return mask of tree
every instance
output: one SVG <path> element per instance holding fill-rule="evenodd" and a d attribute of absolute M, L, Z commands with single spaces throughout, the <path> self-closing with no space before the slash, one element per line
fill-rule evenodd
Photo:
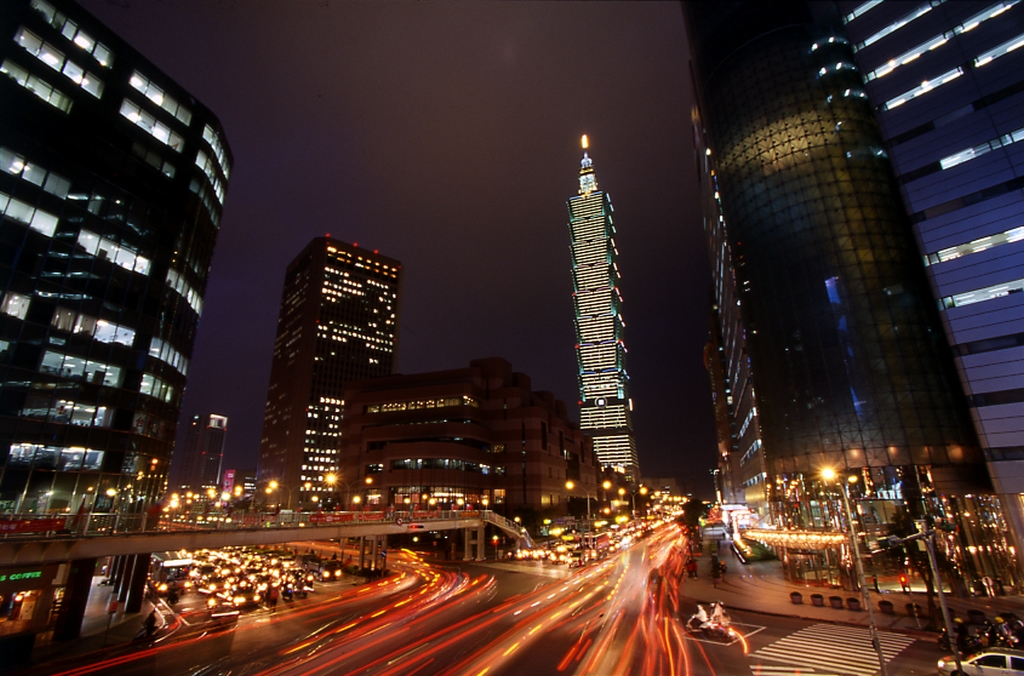
<path fill-rule="evenodd" d="M 905 560 L 921 578 L 925 582 L 927 594 L 927 611 L 932 625 L 936 627 L 942 624 L 939 610 L 936 601 L 936 587 L 927 552 L 921 548 L 925 544 L 919 540 L 889 548 L 888 553 L 891 558 L 898 559 L 900 564 Z M 890 534 L 902 538 L 908 537 L 920 533 L 917 525 L 908 511 L 902 506 L 896 508 L 890 523 Z M 951 568 L 943 552 L 935 550 L 937 567 L 949 576 Z"/>
<path fill-rule="evenodd" d="M 692 499 L 683 504 L 683 514 L 677 520 L 677 522 L 687 527 L 691 532 L 695 532 L 699 527 L 701 519 L 707 516 L 710 506 L 702 501 Z"/>

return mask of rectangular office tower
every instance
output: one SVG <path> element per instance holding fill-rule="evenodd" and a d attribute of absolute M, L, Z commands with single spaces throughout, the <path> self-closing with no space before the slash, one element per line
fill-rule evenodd
<path fill-rule="evenodd" d="M 845 521 L 829 471 L 856 481 L 847 488 L 858 506 L 859 532 L 886 535 L 898 510 L 925 521 L 955 524 L 957 535 L 940 543 L 961 581 L 983 577 L 1017 579 L 1012 542 L 991 484 L 936 306 L 880 129 L 840 13 L 835 3 L 795 2 L 691 2 L 684 5 L 692 53 L 695 95 L 694 134 L 705 207 L 705 224 L 714 264 L 722 342 L 720 375 L 731 399 L 729 411 L 734 439 L 760 432 L 742 443 L 735 476 L 744 481 L 748 499 L 760 495 L 765 515 L 778 529 L 819 530 Z M 800 577 L 819 563 L 842 583 L 843 572 L 830 564 L 840 552 L 794 550 L 785 553 L 789 573 Z M 756 390 L 756 416 L 741 395 Z M 748 359 L 749 373 L 736 362 Z"/>
<path fill-rule="evenodd" d="M 997 495 L 1001 495 L 1019 533 L 1024 534 L 1020 495 L 1024 492 L 1024 293 L 1024 193 L 1024 38 L 1024 5 L 1017 0 L 969 2 L 840 2 L 846 30 L 866 84 L 864 88 L 878 120 L 937 304 Z"/>
<path fill-rule="evenodd" d="M 291 509 L 312 505 L 335 489 L 324 478 L 337 472 L 343 408 L 343 393 L 346 382 L 393 374 L 397 360 L 398 324 L 402 273 L 401 264 L 395 260 L 324 236 L 313 240 L 288 266 L 285 278 L 266 405 L 258 471 L 261 490 L 271 489 L 256 498 Z"/>
<path fill-rule="evenodd" d="M 626 349 L 623 338 L 622 298 L 611 200 L 607 193 L 599 190 L 592 162 L 587 153 L 587 137 L 583 136 L 584 153 L 579 174 L 579 194 L 567 201 L 571 244 L 577 363 L 579 376 L 581 428 L 594 438 L 594 449 L 601 464 L 623 472 L 634 479 L 639 479 L 638 457 L 632 427 L 632 400 L 629 394 L 629 380 L 626 368 Z"/>
<path fill-rule="evenodd" d="M 219 499 L 222 491 L 220 485 L 221 468 L 228 421 L 226 416 L 214 414 L 201 416 L 196 415 L 192 417 L 175 455 L 173 472 L 172 489 L 182 493 L 190 491 L 200 495 L 199 500 Z M 214 490 L 212 495 L 208 492 Z"/>
<path fill-rule="evenodd" d="M 231 166 L 231 154 L 217 118 L 203 105 L 79 6 L 65 0 L 5 0 L 0 15 L 0 512 L 141 511 L 163 493 Z"/>

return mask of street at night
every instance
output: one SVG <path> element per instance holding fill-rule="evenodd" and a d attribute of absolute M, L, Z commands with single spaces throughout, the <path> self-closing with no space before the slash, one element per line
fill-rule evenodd
<path fill-rule="evenodd" d="M 603 560 L 577 569 L 532 562 L 448 563 L 406 551 L 396 554 L 387 578 L 356 583 L 350 580 L 320 584 L 309 599 L 243 613 L 236 625 L 212 628 L 186 599 L 176 608 L 189 622 L 148 643 L 119 646 L 87 656 L 88 664 L 53 661 L 35 667 L 33 673 L 62 674 L 349 674 L 633 674 L 756 674 L 805 673 L 867 676 L 877 670 L 866 628 L 730 610 L 733 635 L 722 640 L 685 629 L 698 601 L 689 597 L 682 562 L 689 541 L 671 524 Z M 891 674 L 930 674 L 942 652 L 934 642 L 902 633 L 882 632 Z M 338 545 L 306 542 L 294 545 L 330 553 Z"/>
<path fill-rule="evenodd" d="M 1024 0 L 698 0 L 631 2 L 388 0 L 0 0 L 0 675 L 323 676 L 886 676 L 1024 672 Z"/>

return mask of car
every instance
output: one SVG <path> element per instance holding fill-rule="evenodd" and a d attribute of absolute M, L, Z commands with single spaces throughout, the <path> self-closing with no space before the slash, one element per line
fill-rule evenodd
<path fill-rule="evenodd" d="M 962 674 L 966 676 L 1024 676 L 1024 651 L 1000 648 L 988 648 L 961 659 L 961 671 L 957 670 L 956 662 L 953 656 L 948 656 L 938 660 L 938 674 Z"/>

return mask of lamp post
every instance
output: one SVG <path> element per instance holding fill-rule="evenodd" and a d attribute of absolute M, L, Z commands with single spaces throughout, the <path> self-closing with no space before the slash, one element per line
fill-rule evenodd
<path fill-rule="evenodd" d="M 630 517 L 635 519 L 637 516 L 637 496 L 638 492 L 641 496 L 646 496 L 648 492 L 646 486 L 641 483 L 640 488 L 635 491 L 633 491 L 630 497 L 630 503 L 633 507 L 630 511 Z M 618 495 L 622 496 L 626 496 L 626 489 L 618 489 Z"/>
<path fill-rule="evenodd" d="M 288 495 L 288 500 L 286 504 L 286 509 L 291 509 L 291 492 L 290 488 L 281 484 L 275 480 L 271 480 L 265 490 L 265 492 L 269 495 L 279 489 L 282 489 L 286 491 Z"/>
<path fill-rule="evenodd" d="M 587 532 L 589 532 L 591 527 L 591 513 L 590 502 L 591 498 L 597 498 L 596 494 L 585 490 L 580 490 L 586 496 L 587 502 Z M 576 488 L 574 482 L 570 480 L 566 482 L 565 486 L 569 491 L 573 491 Z M 611 485 L 611 481 L 604 481 L 602 487 L 606 490 L 610 489 Z"/>
<path fill-rule="evenodd" d="M 350 500 L 349 496 L 353 487 L 363 483 L 368 486 L 373 484 L 373 478 L 368 476 L 362 482 L 356 481 L 349 482 L 341 481 L 335 474 L 327 474 L 324 479 L 327 484 L 333 488 L 336 484 L 340 484 L 345 487 L 345 500 L 343 504 L 344 509 L 347 510 Z M 357 503 L 361 501 L 361 497 L 359 501 L 352 498 L 351 502 Z"/>
<path fill-rule="evenodd" d="M 857 535 L 854 526 L 853 517 L 846 485 L 840 484 L 839 488 L 847 519 L 847 528 L 853 554 L 857 579 L 868 614 L 873 646 L 879 661 L 881 676 L 887 676 L 886 661 L 881 646 L 871 601 L 870 594 L 865 578 L 862 561 L 860 555 Z M 821 474 L 823 479 L 827 482 L 837 478 L 836 472 L 830 468 L 825 468 Z M 847 481 L 854 484 L 857 480 L 857 476 L 850 476 Z"/>

